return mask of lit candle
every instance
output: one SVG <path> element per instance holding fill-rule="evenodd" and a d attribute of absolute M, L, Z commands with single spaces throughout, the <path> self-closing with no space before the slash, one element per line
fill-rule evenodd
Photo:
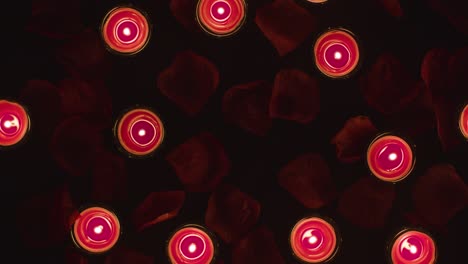
<path fill-rule="evenodd" d="M 5 147 L 12 146 L 20 142 L 26 135 L 29 130 L 30 126 L 30 121 L 29 116 L 27 112 L 23 106 L 15 102 L 4 100 L 0 100 L 0 147 Z"/>
<path fill-rule="evenodd" d="M 108 12 L 103 21 L 101 31 L 102 36 L 109 49 L 121 54 L 135 54 L 142 50 L 145 47 L 149 40 L 150 34 L 150 26 L 146 17 L 143 13 L 133 8 L 125 7 L 117 7 Z"/>
<path fill-rule="evenodd" d="M 393 264 L 432 264 L 436 262 L 436 246 L 434 240 L 426 233 L 420 231 L 412 230 L 404 230 L 395 236 L 390 250 L 391 260 Z"/>
<path fill-rule="evenodd" d="M 214 260 L 216 248 L 212 238 L 205 230 L 203 227 L 195 225 L 186 225 L 176 231 L 171 237 L 167 246 L 167 252 L 171 263 L 176 264 L 184 263 L 187 264 L 209 264 Z"/>
<path fill-rule="evenodd" d="M 350 31 L 343 29 L 332 29 L 319 36 L 314 45 L 314 51 L 315 63 L 318 70 L 327 76 L 333 78 L 345 77 L 352 73 L 357 68 L 360 57 L 358 43 Z"/>
<path fill-rule="evenodd" d="M 164 127 L 159 117 L 153 112 L 144 108 L 136 108 L 127 112 L 116 122 L 115 133 L 119 143 L 126 152 L 135 156 L 145 156 L 150 154 L 158 148 L 162 142 L 164 137 Z"/>
<path fill-rule="evenodd" d="M 207 32 L 218 37 L 231 35 L 238 31 L 244 22 L 246 15 L 246 4 L 244 0 L 199 0 L 197 7 L 196 16 L 201 27 Z"/>
<path fill-rule="evenodd" d="M 330 222 L 318 217 L 308 217 L 310 218 L 305 218 L 296 223 L 290 234 L 290 243 L 294 256 L 304 263 L 319 263 L 331 260 L 337 252 L 338 244 L 338 238 L 335 229 Z"/>
<path fill-rule="evenodd" d="M 460 115 L 459 122 L 459 127 L 462 134 L 467 140 L 468 138 L 468 105 L 466 105 L 462 111 Z"/>
<path fill-rule="evenodd" d="M 115 214 L 108 210 L 100 207 L 90 207 L 80 212 L 80 213 L 74 223 L 72 231 L 72 236 L 73 240 L 78 247 L 90 253 L 103 253 L 111 249 L 117 242 L 120 236 L 120 232 L 121 230 L 119 221 Z"/>
<path fill-rule="evenodd" d="M 413 169 L 415 161 L 413 150 L 405 140 L 396 136 L 388 134 L 378 136 L 376 139 L 375 138 L 369 146 L 367 152 L 367 163 L 372 174 L 381 180 L 389 182 L 396 182 L 401 180 L 408 176 Z"/>

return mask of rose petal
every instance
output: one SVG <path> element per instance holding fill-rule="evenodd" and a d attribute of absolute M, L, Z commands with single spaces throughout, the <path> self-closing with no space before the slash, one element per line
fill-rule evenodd
<path fill-rule="evenodd" d="M 67 264 L 88 264 L 89 262 L 86 256 L 85 256 L 75 248 L 72 248 L 68 247 L 65 252 L 65 259 Z"/>
<path fill-rule="evenodd" d="M 88 80 L 92 79 L 101 78 L 107 74 L 110 68 L 110 65 L 108 59 L 108 53 L 103 43 L 102 39 L 95 30 L 86 30 L 62 45 L 58 50 L 56 56 L 58 63 L 62 65 L 71 76 Z"/>
<path fill-rule="evenodd" d="M 272 232 L 262 225 L 251 232 L 244 238 L 234 245 L 232 251 L 232 264 L 257 264 L 261 263 L 276 264 L 284 264 L 285 262 L 279 251 L 279 250 L 275 242 L 275 238 Z"/>
<path fill-rule="evenodd" d="M 194 20 L 197 4 L 198 1 L 188 0 L 170 0 L 170 9 L 173 15 L 179 23 L 187 29 L 191 31 L 199 31 L 199 26 L 195 18 Z"/>
<path fill-rule="evenodd" d="M 296 4 L 294 0 L 277 0 L 272 3 L 267 4 L 257 9 L 256 13 L 255 22 L 266 37 L 273 44 L 280 56 L 283 56 L 297 48 L 317 27 L 317 22 L 308 11 Z"/>
<path fill-rule="evenodd" d="M 179 107 L 187 114 L 193 116 L 200 112 L 204 106 L 209 100 L 216 90 L 219 82 L 219 75 L 218 70 L 214 64 L 205 58 L 198 55 L 190 51 L 185 51 L 176 55 L 172 63 L 168 68 L 161 72 L 158 78 L 157 85 L 161 92 Z"/>
<path fill-rule="evenodd" d="M 468 16 L 465 10 L 468 10 L 468 6 L 466 1 L 450 0 L 429 0 L 429 4 L 432 9 L 441 15 L 446 16 L 449 22 L 459 31 L 464 34 L 468 34 Z"/>
<path fill-rule="evenodd" d="M 227 185 L 222 185 L 209 197 L 208 206 L 205 217 L 205 222 L 207 227 L 217 233 L 218 236 L 225 242 L 229 244 L 238 240 L 249 231 L 257 223 L 260 213 L 260 206 L 259 202 L 255 200 L 235 187 Z"/>
<path fill-rule="evenodd" d="M 130 263 L 137 264 L 151 264 L 155 263 L 155 258 L 152 256 L 144 255 L 144 254 L 137 251 L 124 246 L 119 246 L 121 247 L 118 247 L 109 254 L 105 259 L 105 264 L 126 264 Z"/>
<path fill-rule="evenodd" d="M 347 120 L 343 127 L 334 137 L 331 142 L 336 148 L 337 157 L 341 162 L 348 163 L 356 162 L 365 156 L 366 150 L 370 141 L 374 135 L 378 132 L 377 130 L 369 118 L 365 116 L 357 116 L 351 118 Z"/>
<path fill-rule="evenodd" d="M 61 39 L 69 37 L 79 33 L 83 28 L 83 24 L 80 9 L 81 11 L 81 6 L 80 1 L 74 0 L 64 2 L 59 0 L 32 0 L 32 14 L 26 28 L 29 31 L 51 38 Z"/>
<path fill-rule="evenodd" d="M 182 191 L 168 191 L 164 192 L 153 192 L 148 195 L 144 200 L 134 211 L 132 215 L 132 219 L 133 223 L 138 230 L 142 230 L 160 222 L 168 220 L 177 216 L 179 211 L 182 207 L 185 200 L 185 193 Z"/>
<path fill-rule="evenodd" d="M 226 119 L 230 122 L 235 124 L 245 130 L 258 136 L 263 136 L 267 134 L 272 125 L 272 121 L 269 115 L 269 104 L 272 92 L 272 87 L 269 83 L 262 81 L 257 81 L 249 83 L 235 86 L 226 91 L 223 98 L 223 112 Z"/>
<path fill-rule="evenodd" d="M 421 86 L 417 85 L 415 81 L 410 78 L 409 74 L 397 58 L 390 54 L 382 54 L 377 60 L 371 68 L 367 75 L 361 79 L 361 90 L 368 104 L 375 109 L 384 114 L 391 114 L 402 110 L 414 101 L 420 93 Z"/>
<path fill-rule="evenodd" d="M 445 97 L 444 94 L 450 87 L 447 86 L 448 80 L 447 72 L 449 61 L 451 56 L 450 52 L 444 49 L 430 49 L 426 54 L 423 60 L 421 67 L 421 77 L 431 92 L 432 100 L 436 102 L 441 98 L 439 97 Z"/>
<path fill-rule="evenodd" d="M 61 116 L 60 94 L 57 88 L 49 82 L 45 80 L 29 80 L 21 91 L 20 96 L 20 101 L 26 105 L 32 120 L 34 130 L 45 136 L 50 136 L 58 123 Z"/>
<path fill-rule="evenodd" d="M 92 178 L 93 181 L 92 186 L 92 195 L 93 199 L 101 202 L 110 203 L 118 201 L 125 201 L 127 197 L 127 177 L 125 159 L 110 152 L 106 151 L 102 151 L 96 155 L 97 157 L 94 164 Z"/>
<path fill-rule="evenodd" d="M 78 79 L 66 79 L 59 82 L 58 86 L 61 97 L 61 103 L 62 111 L 66 116 L 81 115 L 86 116 L 88 120 L 91 120 L 100 127 L 106 127 L 111 121 L 112 114 L 111 99 L 110 95 L 107 89 L 104 85 L 102 81 L 95 81 L 91 82 Z"/>
<path fill-rule="evenodd" d="M 364 177 L 360 179 L 346 190 L 341 197 L 339 202 L 338 211 L 341 215 L 353 224 L 365 228 L 380 228 L 384 226 L 388 215 L 392 207 L 395 196 L 395 191 L 394 186 L 369 177 Z"/>
<path fill-rule="evenodd" d="M 299 70 L 293 69 L 289 69 L 287 70 L 282 70 L 276 75 L 269 107 L 269 113 L 272 118 L 280 118 L 305 124 L 315 119 L 320 109 L 320 101 L 318 83 L 316 79 Z"/>
<path fill-rule="evenodd" d="M 51 150 L 54 158 L 64 170 L 74 176 L 79 176 L 91 172 L 92 166 L 94 164 L 97 154 L 102 148 L 103 138 L 98 132 L 96 128 L 87 121 L 80 117 L 76 116 L 64 120 L 55 130 L 51 143 Z"/>
<path fill-rule="evenodd" d="M 209 133 L 202 133 L 191 138 L 174 149 L 166 157 L 166 159 L 174 169 L 179 179 L 185 187 L 187 191 L 196 192 L 204 192 L 211 191 L 219 184 L 222 179 L 228 172 L 230 168 L 230 162 L 221 143 L 214 136 Z"/>
<path fill-rule="evenodd" d="M 439 139 L 445 152 L 450 151 L 454 149 L 458 146 L 465 142 L 464 140 L 457 125 L 458 123 L 458 117 L 456 114 L 459 110 L 456 103 L 451 100 L 444 99 L 446 100 L 440 101 L 434 105 L 434 111 L 436 116 L 437 124 L 437 128 Z"/>
<path fill-rule="evenodd" d="M 73 206 L 69 191 L 67 186 L 61 186 L 56 189 L 42 194 L 37 195 L 23 202 L 18 207 L 17 212 L 17 222 L 19 229 L 21 238 L 26 246 L 32 248 L 44 248 L 60 244 L 65 241 L 76 216 L 77 212 Z"/>
<path fill-rule="evenodd" d="M 282 168 L 278 174 L 278 179 L 279 185 L 289 192 L 293 196 L 306 207 L 316 209 L 323 206 L 336 197 L 336 190 L 331 178 L 330 170 L 326 162 L 319 154 L 313 153 L 308 153 L 302 155 L 291 161 L 287 165 Z"/>
<path fill-rule="evenodd" d="M 459 49 L 456 51 L 454 53 L 451 57 L 448 64 L 448 71 L 449 83 L 453 90 L 449 90 L 445 93 L 449 93 L 448 97 L 456 101 L 456 102 L 462 100 L 466 102 L 466 100 L 468 97 L 468 93 L 466 87 L 467 82 L 468 84 L 468 46 Z"/>
<path fill-rule="evenodd" d="M 401 7 L 400 0 L 378 0 L 381 5 L 385 8 L 386 12 L 393 16 L 394 17 L 399 18 L 403 16 L 403 11 Z"/>
<path fill-rule="evenodd" d="M 424 175 L 419 178 L 414 186 L 412 195 L 414 207 L 418 215 L 427 223 L 434 226 L 442 226 L 447 224 L 451 218 L 455 216 L 459 211 L 465 208 L 468 204 L 468 188 L 458 174 L 454 167 L 448 164 L 436 164 L 429 168 Z"/>

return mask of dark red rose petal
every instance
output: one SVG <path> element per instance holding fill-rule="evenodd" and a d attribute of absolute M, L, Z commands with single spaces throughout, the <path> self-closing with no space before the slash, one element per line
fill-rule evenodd
<path fill-rule="evenodd" d="M 211 62 L 205 58 L 198 55 L 190 51 L 185 51 L 176 55 L 171 65 L 166 69 L 160 73 L 157 84 L 160 91 L 187 114 L 193 116 L 199 113 L 212 95 L 217 89 L 219 81 L 219 73 L 217 67 Z"/>
<path fill-rule="evenodd" d="M 401 7 L 400 0 L 378 0 L 379 4 L 384 8 L 387 13 L 394 17 L 399 18 L 403 16 L 403 11 Z"/>
<path fill-rule="evenodd" d="M 291 161 L 284 167 L 280 171 L 278 175 L 278 180 L 279 184 L 307 208 L 316 209 L 323 206 L 336 197 L 336 189 L 332 182 L 330 170 L 326 162 L 319 154 L 313 153 L 308 153 L 302 155 Z"/>
<path fill-rule="evenodd" d="M 70 264 L 87 264 L 89 263 L 87 257 L 85 256 L 75 248 L 69 247 L 67 247 L 65 253 L 65 263 Z"/>
<path fill-rule="evenodd" d="M 272 125 L 272 121 L 269 115 L 269 106 L 272 93 L 272 85 L 264 81 L 257 81 L 249 83 L 238 85 L 231 88 L 224 94 L 223 101 L 223 112 L 225 117 L 228 121 L 257 136 L 263 136 L 267 134 Z"/>
<path fill-rule="evenodd" d="M 468 81 L 468 46 L 459 49 L 456 51 L 454 53 L 451 57 L 448 64 L 448 71 L 449 83 L 452 88 L 452 93 L 449 93 L 451 90 L 447 91 L 449 94 L 448 97 L 455 100 L 455 101 L 462 100 L 466 101 L 468 97 L 468 92 L 466 88 Z"/>
<path fill-rule="evenodd" d="M 106 258 L 104 263 L 107 264 L 127 264 L 131 263 L 138 264 L 153 264 L 155 263 L 154 256 L 149 256 L 130 248 L 124 246 L 120 246 L 114 249 Z"/>
<path fill-rule="evenodd" d="M 468 10 L 468 4 L 466 1 L 452 0 L 429 0 L 429 4 L 432 9 L 441 15 L 447 17 L 448 21 L 459 31 L 464 34 L 468 34 L 468 16 L 466 10 Z"/>
<path fill-rule="evenodd" d="M 182 207 L 185 200 L 185 193 L 182 191 L 167 191 L 165 192 L 153 192 L 148 195 L 144 200 L 135 210 L 132 215 L 133 223 L 138 230 L 142 230 L 153 225 L 170 219 L 177 216 L 179 211 Z"/>
<path fill-rule="evenodd" d="M 20 101 L 26 105 L 31 116 L 34 130 L 45 136 L 50 136 L 61 118 L 61 101 L 58 89 L 51 83 L 45 80 L 29 80 L 21 91 L 20 96 Z"/>
<path fill-rule="evenodd" d="M 395 191 L 394 186 L 377 180 L 370 177 L 363 177 L 347 189 L 342 195 L 339 202 L 338 211 L 342 216 L 355 225 L 364 228 L 380 228 L 384 226 L 388 215 L 392 207 L 395 196 Z"/>
<path fill-rule="evenodd" d="M 92 79 L 101 78 L 106 75 L 110 69 L 110 65 L 108 59 L 108 53 L 103 43 L 102 39 L 96 31 L 92 30 L 85 30 L 62 45 L 57 51 L 56 55 L 58 63 L 62 65 L 71 76 L 88 80 Z"/>
<path fill-rule="evenodd" d="M 237 243 L 233 245 L 232 254 L 232 264 L 257 264 L 261 263 L 276 264 L 284 264 L 285 262 L 279 251 L 279 250 L 275 242 L 275 238 L 273 234 L 270 230 L 263 226 L 257 228 Z"/>
<path fill-rule="evenodd" d="M 221 143 L 214 136 L 209 133 L 203 133 L 191 138 L 174 149 L 165 157 L 174 169 L 179 179 L 185 187 L 187 191 L 196 192 L 204 192 L 211 191 L 219 184 L 222 179 L 228 172 L 230 168 L 230 162 Z"/>
<path fill-rule="evenodd" d="M 282 70 L 276 74 L 271 100 L 269 107 L 269 113 L 272 118 L 280 118 L 305 124 L 315 119 L 319 111 L 320 107 L 319 89 L 317 80 L 311 77 L 302 71 L 293 69 L 289 69 L 287 70 Z"/>
<path fill-rule="evenodd" d="M 74 220 L 77 215 L 77 211 L 72 203 L 69 191 L 67 186 L 61 186 L 56 189 L 30 198 L 19 205 L 16 213 L 20 236 L 27 247 L 34 248 L 44 248 L 60 244 L 64 241 L 69 234 L 70 228 Z"/>
<path fill-rule="evenodd" d="M 384 114 L 391 114 L 399 111 L 411 104 L 420 93 L 421 86 L 417 85 L 416 81 L 411 79 L 408 72 L 397 58 L 390 54 L 382 54 L 377 60 L 371 68 L 367 75 L 362 78 L 361 83 L 361 90 L 368 104 L 375 109 Z"/>
<path fill-rule="evenodd" d="M 84 115 L 98 127 L 106 127 L 111 121 L 112 112 L 111 99 L 109 92 L 102 81 L 86 81 L 78 79 L 66 79 L 59 82 L 58 86 L 61 98 L 61 102 L 62 112 L 67 116 L 80 115 Z"/>
<path fill-rule="evenodd" d="M 365 116 L 357 116 L 351 118 L 347 120 L 343 127 L 334 137 L 330 143 L 335 144 L 337 157 L 341 162 L 348 163 L 356 162 L 357 161 L 364 157 L 369 143 L 378 131 L 373 124 L 369 118 Z"/>
<path fill-rule="evenodd" d="M 421 217 L 424 222 L 436 227 L 446 225 L 455 214 L 468 206 L 468 188 L 458 174 L 454 167 L 448 164 L 437 164 L 429 168 L 424 175 L 419 178 L 414 186 L 412 195 L 415 212 Z"/>
<path fill-rule="evenodd" d="M 173 15 L 180 24 L 184 26 L 188 30 L 193 32 L 195 31 L 199 31 L 199 26 L 195 18 L 195 14 L 198 1 L 190 0 L 170 0 L 170 9 Z"/>
<path fill-rule="evenodd" d="M 457 126 L 459 121 L 456 113 L 461 110 L 457 108 L 457 104 L 452 100 L 444 99 L 446 100 L 441 100 L 436 104 L 434 106 L 434 111 L 436 116 L 438 136 L 444 150 L 444 151 L 448 151 L 452 150 L 464 142 L 464 140 L 460 133 L 460 131 Z"/>
<path fill-rule="evenodd" d="M 110 152 L 106 151 L 100 151 L 97 155 L 93 168 L 92 179 L 92 195 L 93 199 L 101 202 L 110 203 L 117 201 L 125 201 L 127 197 L 127 176 L 125 159 Z"/>
<path fill-rule="evenodd" d="M 64 170 L 74 176 L 80 176 L 90 172 L 98 154 L 102 148 L 103 139 L 94 126 L 87 121 L 80 117 L 76 116 L 67 119 L 61 122 L 55 130 L 51 143 L 51 149 L 53 157 Z"/>
<path fill-rule="evenodd" d="M 267 4 L 257 10 L 255 20 L 257 25 L 269 41 L 273 44 L 280 56 L 282 56 L 294 50 L 316 29 L 317 25 L 316 19 L 305 9 L 296 4 L 294 0 L 277 0 L 272 3 Z"/>
<path fill-rule="evenodd" d="M 217 233 L 218 236 L 225 242 L 229 244 L 238 240 L 248 232 L 255 225 L 258 220 L 260 212 L 260 206 L 259 202 L 255 200 L 235 187 L 227 185 L 223 185 L 213 192 L 208 202 L 208 206 L 205 217 L 205 222 L 207 227 Z"/>
<path fill-rule="evenodd" d="M 427 88 L 431 91 L 432 101 L 436 102 L 445 97 L 445 93 L 451 88 L 447 86 L 448 82 L 448 66 L 451 55 L 450 52 L 444 49 L 432 49 L 427 52 L 423 60 L 421 67 L 421 77 L 425 83 Z"/>
<path fill-rule="evenodd" d="M 81 11 L 81 6 L 80 1 L 76 0 L 67 1 L 53 0 L 32 0 L 32 13 L 29 21 L 26 27 L 27 30 L 47 37 L 61 39 L 69 37 L 79 33 L 83 28 L 83 24 L 80 9 Z"/>

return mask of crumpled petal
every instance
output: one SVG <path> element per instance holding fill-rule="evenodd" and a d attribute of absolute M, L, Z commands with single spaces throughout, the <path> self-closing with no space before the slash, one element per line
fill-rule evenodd
<path fill-rule="evenodd" d="M 171 65 L 160 73 L 158 78 L 157 85 L 161 93 L 167 97 L 188 115 L 193 116 L 199 113 L 217 89 L 219 82 L 219 73 L 217 67 L 207 59 L 190 51 L 184 51 L 177 54 Z"/>
<path fill-rule="evenodd" d="M 230 168 L 230 161 L 225 151 L 223 146 L 219 140 L 211 134 L 206 131 L 189 139 L 171 151 L 166 157 L 166 159 L 174 169 L 179 179 L 187 190 L 193 192 L 204 192 L 211 191 L 219 184 L 222 179 L 228 172 Z"/>
<path fill-rule="evenodd" d="M 137 230 L 141 231 L 153 225 L 170 219 L 176 217 L 179 211 L 182 207 L 185 200 L 185 193 L 182 191 L 167 191 L 165 192 L 153 192 L 148 195 L 144 200 L 134 211 L 132 215 L 132 221 Z"/>
<path fill-rule="evenodd" d="M 403 10 L 400 3 L 400 0 L 378 0 L 379 4 L 384 8 L 386 12 L 394 17 L 399 18 L 403 16 Z"/>
<path fill-rule="evenodd" d="M 384 226 L 393 204 L 395 197 L 395 186 L 370 177 L 363 177 L 344 191 L 339 201 L 338 212 L 346 219 L 355 225 L 364 228 L 380 228 Z"/>
<path fill-rule="evenodd" d="M 451 54 L 448 50 L 439 48 L 435 48 L 428 51 L 424 57 L 421 67 L 421 79 L 425 82 L 426 86 L 431 92 L 432 101 L 435 102 L 440 101 L 441 97 L 445 98 L 445 94 L 450 88 L 448 85 L 448 66 Z"/>
<path fill-rule="evenodd" d="M 373 124 L 369 117 L 365 116 L 356 116 L 352 117 L 345 122 L 344 126 L 334 137 L 331 142 L 331 143 L 335 145 L 337 157 L 341 162 L 348 163 L 356 162 L 365 156 L 368 145 L 372 139 L 378 131 Z"/>
<path fill-rule="evenodd" d="M 276 264 L 282 264 L 286 263 L 283 258 L 279 251 L 278 247 L 275 242 L 275 238 L 272 232 L 264 226 L 260 226 L 251 232 L 245 237 L 237 243 L 233 245 L 232 254 L 232 264 L 257 264 L 261 263 Z"/>
<path fill-rule="evenodd" d="M 88 264 L 89 262 L 87 257 L 77 250 L 77 248 L 73 247 L 67 247 L 65 250 L 65 263 L 70 264 Z"/>
<path fill-rule="evenodd" d="M 269 113 L 272 118 L 280 118 L 298 122 L 304 124 L 308 123 L 315 119 L 320 109 L 320 99 L 318 83 L 316 79 L 299 70 L 293 69 L 280 70 L 276 75 L 269 107 Z"/>
<path fill-rule="evenodd" d="M 336 189 L 332 181 L 330 170 L 325 160 L 318 153 L 306 153 L 296 158 L 283 167 L 278 174 L 278 181 L 280 186 L 289 192 L 292 196 L 306 207 L 312 209 L 316 209 L 322 207 L 336 197 L 337 193 Z"/>
<path fill-rule="evenodd" d="M 276 0 L 272 3 L 269 3 L 257 9 L 256 12 L 255 22 L 266 37 L 273 45 L 281 57 L 297 48 L 302 42 L 316 30 L 317 26 L 317 21 L 309 12 L 297 4 L 296 4 L 294 0 Z"/>
<path fill-rule="evenodd" d="M 210 197 L 208 202 L 208 206 L 205 217 L 205 222 L 207 227 L 217 233 L 218 236 L 225 242 L 229 244 L 238 240 L 249 231 L 257 223 L 260 213 L 260 206 L 259 202 L 255 200 L 235 187 L 228 185 L 224 185 L 217 188 Z"/>
<path fill-rule="evenodd" d="M 200 28 L 195 18 L 195 14 L 198 1 L 190 0 L 170 0 L 170 8 L 171 12 L 178 22 L 188 30 L 194 32 L 199 31 Z"/>
<path fill-rule="evenodd" d="M 463 34 L 468 34 L 468 16 L 466 10 L 468 10 L 468 6 L 466 1 L 450 0 L 430 0 L 426 2 L 428 2 L 430 7 L 439 14 L 446 17 L 451 25 Z"/>
<path fill-rule="evenodd" d="M 223 99 L 223 112 L 226 120 L 238 126 L 246 131 L 258 136 L 265 136 L 271 128 L 272 124 L 272 121 L 269 115 L 269 106 L 272 93 L 272 85 L 264 81 L 255 81 L 248 83 L 234 86 L 225 92 Z"/>
<path fill-rule="evenodd" d="M 154 256 L 149 256 L 142 253 L 138 251 L 125 246 L 118 246 L 117 248 L 113 249 L 111 253 L 106 257 L 104 263 L 107 264 L 127 264 L 131 263 L 136 264 L 154 264 L 155 260 Z"/>

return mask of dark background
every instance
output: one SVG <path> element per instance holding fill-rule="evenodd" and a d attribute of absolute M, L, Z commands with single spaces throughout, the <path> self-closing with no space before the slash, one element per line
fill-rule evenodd
<path fill-rule="evenodd" d="M 222 141 L 232 162 L 232 169 L 224 181 L 232 183 L 262 203 L 261 221 L 275 233 L 277 243 L 284 256 L 288 257 L 287 233 L 294 222 L 303 215 L 312 212 L 322 213 L 334 218 L 343 236 L 344 241 L 336 263 L 385 263 L 385 244 L 394 231 L 407 223 L 399 216 L 408 206 L 409 188 L 414 181 L 413 177 L 397 185 L 397 195 L 388 224 L 384 229 L 375 231 L 361 230 L 341 218 L 335 212 L 336 202 L 318 211 L 307 211 L 276 183 L 276 172 L 287 162 L 305 151 L 317 151 L 325 157 L 332 171 L 336 185 L 341 191 L 368 172 L 363 162 L 353 165 L 343 165 L 336 160 L 334 147 L 329 142 L 348 118 L 359 114 L 370 116 L 381 132 L 391 128 L 386 126 L 385 118 L 367 106 L 358 89 L 357 78 L 370 67 L 380 53 L 388 52 L 396 53 L 415 78 L 419 78 L 420 64 L 425 53 L 432 47 L 445 47 L 452 49 L 468 44 L 466 37 L 456 32 L 445 19 L 432 12 L 420 1 L 400 1 L 406 15 L 402 18 L 385 17 L 366 9 L 365 1 L 349 1 L 331 0 L 325 5 L 315 5 L 297 1 L 319 19 L 322 31 L 331 26 L 343 26 L 354 32 L 361 44 L 362 64 L 357 74 L 346 80 L 330 80 L 323 77 L 314 69 L 311 52 L 315 34 L 311 35 L 300 47 L 283 57 L 279 57 L 273 47 L 254 23 L 255 9 L 269 0 L 249 1 L 248 18 L 242 30 L 232 37 L 221 40 L 205 34 L 188 32 L 172 16 L 167 1 L 131 1 L 147 12 L 153 24 L 153 31 L 149 44 L 140 54 L 130 58 L 111 54 L 112 69 L 105 81 L 111 92 L 114 117 L 118 116 L 123 110 L 136 104 L 147 105 L 157 109 L 163 118 L 167 133 L 164 146 L 154 157 L 144 160 L 127 160 L 130 200 L 116 209 L 123 218 L 151 191 L 182 188 L 170 166 L 164 160 L 164 156 L 174 147 L 201 131 L 210 131 Z M 321 107 L 318 118 L 306 126 L 275 119 L 273 128 L 265 138 L 257 137 L 225 122 L 221 112 L 221 99 L 225 91 L 234 85 L 257 80 L 272 80 L 277 72 L 284 68 L 298 68 L 320 79 Z M 55 61 L 54 52 L 62 42 L 23 30 L 31 14 L 31 1 L 24 1 L 10 10 L 15 16 L 11 26 L 13 37 L 6 41 L 4 86 L 0 90 L 2 97 L 16 98 L 26 80 L 43 79 L 55 82 L 67 77 L 67 73 Z M 89 188 L 86 182 L 75 182 L 59 168 L 51 157 L 45 143 L 36 141 L 33 130 L 30 140 L 20 147 L 0 153 L 0 162 L 12 169 L 6 176 L 3 191 L 14 205 L 38 193 L 47 191 L 66 181 L 71 181 L 74 201 L 78 204 L 94 202 L 86 199 Z M 161 94 L 156 86 L 157 74 L 169 65 L 176 53 L 184 50 L 191 50 L 213 62 L 220 72 L 220 84 L 215 94 L 200 114 L 190 119 Z M 162 244 L 173 229 L 183 223 L 203 220 L 209 194 L 188 194 L 184 206 L 177 218 L 150 228 L 143 236 L 127 233 L 124 238 L 129 245 L 149 255 L 156 255 L 157 263 L 166 263 Z M 466 183 L 466 157 L 442 154 L 435 129 L 411 139 L 418 147 L 417 165 L 413 175 L 418 175 L 429 165 L 439 161 L 449 161 L 457 167 Z M 449 235 L 441 239 L 434 233 L 439 249 L 439 263 L 466 263 L 466 224 L 466 209 L 448 225 Z M 105 13 L 120 2 L 112 1 L 84 1 L 84 23 L 97 31 Z M 40 250 L 23 249 L 11 263 L 22 263 L 33 259 L 42 263 L 62 263 L 63 247 Z M 14 228 L 8 241 L 15 247 L 23 247 Z M 105 134 L 109 150 L 114 150 L 111 126 Z M 339 177 L 344 173 L 353 177 Z M 224 248 L 223 256 L 229 256 Z"/>

